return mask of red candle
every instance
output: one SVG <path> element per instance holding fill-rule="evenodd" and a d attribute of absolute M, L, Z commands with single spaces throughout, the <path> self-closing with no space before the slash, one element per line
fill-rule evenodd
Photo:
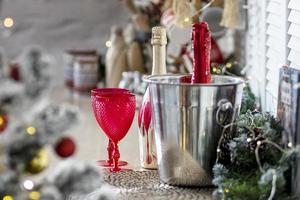
<path fill-rule="evenodd" d="M 205 21 L 200 23 L 195 23 L 193 24 L 192 35 L 192 42 L 194 57 L 193 68 L 192 83 L 210 83 L 211 81 L 210 68 L 210 60 L 211 40 L 211 36 L 208 25 Z"/>

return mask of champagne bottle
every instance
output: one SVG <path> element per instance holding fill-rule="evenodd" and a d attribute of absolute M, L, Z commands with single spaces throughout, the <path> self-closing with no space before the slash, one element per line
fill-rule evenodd
<path fill-rule="evenodd" d="M 152 121 L 152 111 L 150 102 L 149 87 L 145 93 L 140 110 L 138 117 L 138 122 L 140 134 L 139 135 L 140 155 L 141 167 L 148 169 L 157 169 L 157 161 L 155 141 L 155 136 Z M 166 43 L 167 45 L 166 29 L 162 27 L 158 26 L 152 28 L 152 36 L 151 43 L 153 47 L 153 56 L 152 75 L 166 74 Z"/>
<path fill-rule="evenodd" d="M 209 30 L 208 25 L 205 21 L 200 23 L 195 23 L 193 24 L 192 33 L 192 44 L 194 56 L 193 68 L 192 83 L 210 83 L 211 81 L 210 66 L 210 61 L 211 39 L 211 35 Z"/>

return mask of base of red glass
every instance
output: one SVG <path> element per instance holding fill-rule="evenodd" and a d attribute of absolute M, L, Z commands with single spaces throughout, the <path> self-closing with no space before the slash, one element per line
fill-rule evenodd
<path fill-rule="evenodd" d="M 114 171 L 113 168 L 102 168 L 101 171 L 103 173 L 109 174 L 110 173 L 121 172 L 132 171 L 132 169 L 122 168 L 117 169 L 119 170 Z"/>
<path fill-rule="evenodd" d="M 111 167 L 114 165 L 107 162 L 109 161 L 105 160 L 100 160 L 97 162 L 99 166 L 104 167 Z M 125 161 L 118 161 L 118 166 L 125 166 L 129 164 Z"/>

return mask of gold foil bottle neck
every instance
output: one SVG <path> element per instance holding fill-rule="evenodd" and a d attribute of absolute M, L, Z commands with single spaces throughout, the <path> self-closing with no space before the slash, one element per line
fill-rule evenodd
<path fill-rule="evenodd" d="M 151 44 L 154 45 L 166 45 L 167 43 L 166 29 L 164 27 L 160 26 L 157 26 L 152 28 L 152 35 Z"/>

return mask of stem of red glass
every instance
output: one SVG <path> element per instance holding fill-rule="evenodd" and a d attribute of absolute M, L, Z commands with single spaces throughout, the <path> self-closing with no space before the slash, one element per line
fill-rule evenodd
<path fill-rule="evenodd" d="M 118 165 L 118 160 L 119 162 L 120 155 L 118 147 L 118 142 L 113 142 L 114 146 L 113 157 L 113 168 L 110 170 L 113 172 L 117 172 L 121 170 Z"/>
<path fill-rule="evenodd" d="M 113 164 L 113 160 L 112 156 L 114 148 L 114 146 L 113 142 L 109 139 L 107 150 L 108 152 L 108 158 L 107 162 L 110 166 L 111 165 Z"/>

